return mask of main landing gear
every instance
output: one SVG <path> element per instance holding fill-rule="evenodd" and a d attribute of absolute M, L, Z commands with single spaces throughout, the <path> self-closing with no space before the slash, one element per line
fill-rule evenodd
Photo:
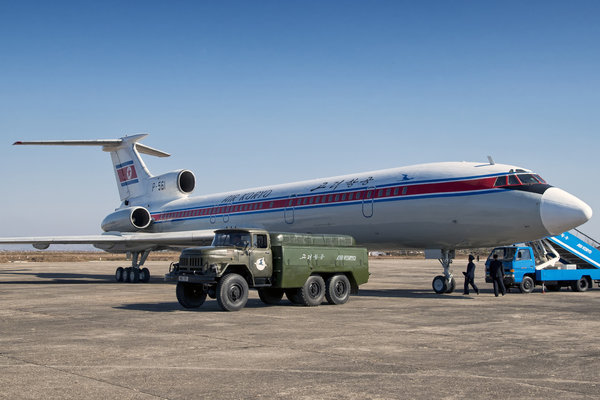
<path fill-rule="evenodd" d="M 439 275 L 434 278 L 432 283 L 432 287 L 434 291 L 438 294 L 451 293 L 455 290 L 456 284 L 455 280 L 449 268 L 455 255 L 454 250 L 447 250 L 443 249 L 441 253 L 441 258 L 438 259 L 444 269 L 444 275 Z"/>
<path fill-rule="evenodd" d="M 147 267 L 141 268 L 146 260 L 151 251 L 147 250 L 142 252 L 141 259 L 139 256 L 141 252 L 132 252 L 132 266 L 126 268 L 118 267 L 115 272 L 115 278 L 117 282 L 126 282 L 133 283 L 142 282 L 147 283 L 150 279 L 150 272 Z M 138 262 L 138 258 L 140 258 L 139 263 Z"/>

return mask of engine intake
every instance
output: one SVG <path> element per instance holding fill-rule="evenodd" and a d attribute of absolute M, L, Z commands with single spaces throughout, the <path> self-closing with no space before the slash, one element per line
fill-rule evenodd
<path fill-rule="evenodd" d="M 121 209 L 107 216 L 103 221 L 101 225 L 102 230 L 106 232 L 112 231 L 127 232 L 133 232 L 145 229 L 150 226 L 152 219 L 149 211 L 142 207 L 130 207 Z"/>

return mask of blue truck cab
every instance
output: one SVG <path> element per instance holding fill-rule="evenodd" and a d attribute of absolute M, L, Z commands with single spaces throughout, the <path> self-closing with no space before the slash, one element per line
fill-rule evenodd
<path fill-rule="evenodd" d="M 498 260 L 502 262 L 504 270 L 504 283 L 507 288 L 516 287 L 523 293 L 531 293 L 537 285 L 543 285 L 548 291 L 557 291 L 564 287 L 570 287 L 573 291 L 584 292 L 591 288 L 594 282 L 600 281 L 600 269 L 588 264 L 568 264 L 563 257 L 550 251 L 541 256 L 539 251 L 536 259 L 536 253 L 532 247 L 527 245 L 514 245 L 494 248 L 486 261 L 486 282 L 491 283 L 492 279 L 489 274 L 489 266 L 494 254 L 498 254 Z"/>

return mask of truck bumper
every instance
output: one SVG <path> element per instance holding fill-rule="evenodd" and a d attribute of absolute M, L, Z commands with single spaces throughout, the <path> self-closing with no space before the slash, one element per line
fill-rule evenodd
<path fill-rule="evenodd" d="M 175 273 L 171 273 L 165 274 L 164 280 L 167 282 L 177 283 L 178 282 L 194 283 L 203 284 L 213 284 L 217 282 L 216 278 L 215 276 L 199 275 L 187 274 Z"/>

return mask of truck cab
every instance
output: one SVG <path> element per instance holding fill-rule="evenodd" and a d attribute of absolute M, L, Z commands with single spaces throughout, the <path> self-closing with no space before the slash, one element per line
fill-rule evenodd
<path fill-rule="evenodd" d="M 498 255 L 498 260 L 502 262 L 504 270 L 504 283 L 506 287 L 518 286 L 521 291 L 527 293 L 533 290 L 535 278 L 535 258 L 531 247 L 527 246 L 504 246 L 493 249 L 485 263 L 486 267 L 486 282 L 491 283 L 492 280 L 489 274 L 489 267 L 494 255 Z"/>

